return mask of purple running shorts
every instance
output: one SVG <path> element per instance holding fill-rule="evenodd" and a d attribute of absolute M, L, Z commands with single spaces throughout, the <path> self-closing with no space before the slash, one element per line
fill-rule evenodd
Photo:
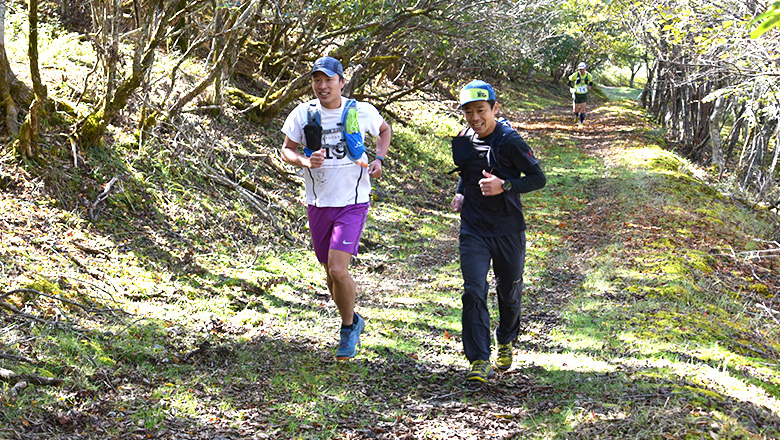
<path fill-rule="evenodd" d="M 328 263 L 328 253 L 331 248 L 357 255 L 359 243 L 367 218 L 369 203 L 363 203 L 342 207 L 316 207 L 308 204 L 307 212 L 314 250 L 318 261 L 324 264 Z"/>

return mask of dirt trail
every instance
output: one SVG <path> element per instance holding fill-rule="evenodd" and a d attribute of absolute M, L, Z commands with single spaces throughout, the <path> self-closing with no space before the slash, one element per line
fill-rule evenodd
<path fill-rule="evenodd" d="M 544 382 L 543 376 L 576 381 L 621 381 L 613 375 L 579 370 L 550 371 L 522 362 L 484 386 L 466 387 L 462 383 L 463 371 L 455 365 L 430 363 L 405 355 L 393 354 L 387 350 L 372 357 L 362 356 L 354 361 L 356 365 L 339 367 L 338 374 L 350 374 L 350 391 L 371 404 L 332 415 L 343 438 L 409 439 L 430 438 L 542 438 L 546 433 L 557 432 L 559 437 L 572 439 L 613 438 L 607 430 L 619 427 L 634 433 L 660 420 L 636 420 L 633 414 L 608 419 L 614 405 L 608 403 L 641 395 L 637 405 L 652 407 L 645 415 L 678 421 L 691 417 L 688 408 L 665 407 L 669 395 L 662 395 L 664 386 L 648 391 L 633 388 L 636 383 L 625 383 L 632 396 L 581 397 L 568 390 L 555 389 Z M 94 400 L 88 396 L 66 416 L 37 421 L 24 438 L 51 438 L 51 432 L 65 433 L 62 438 L 244 439 L 293 438 L 285 426 L 272 424 L 274 410 L 263 394 L 279 369 L 296 375 L 295 364 L 288 364 L 286 359 L 302 359 L 331 369 L 330 352 L 322 349 L 322 341 L 312 336 L 292 341 L 272 335 L 229 347 L 231 351 L 245 351 L 266 361 L 257 365 L 259 378 L 235 383 L 221 390 L 235 407 L 245 411 L 240 422 L 218 421 L 222 410 L 215 407 L 223 396 L 204 392 L 202 410 L 216 414 L 210 422 L 169 415 L 156 431 L 147 431 L 127 420 L 117 421 L 107 415 L 134 391 L 130 388 L 114 389 L 112 383 L 137 384 L 139 402 L 149 398 L 145 378 L 133 374 L 114 378 L 112 372 L 101 370 L 94 378 L 106 400 Z M 529 311 L 528 320 L 543 324 L 534 335 L 526 335 L 520 350 L 557 353 L 549 335 L 561 322 L 561 312 L 585 280 L 587 260 L 614 241 L 624 238 L 616 229 L 615 218 L 624 209 L 616 199 L 613 187 L 596 178 L 585 208 L 568 213 L 566 220 L 569 237 L 559 258 L 551 258 L 544 275 L 555 281 L 535 294 L 539 307 Z M 569 141 L 587 154 L 604 162 L 607 175 L 623 143 L 645 130 L 640 117 L 628 112 L 617 115 L 594 105 L 584 126 L 576 125 L 569 106 L 522 114 L 510 119 L 533 147 L 534 140 Z M 191 361 L 193 375 L 214 375 L 234 367 L 236 355 L 222 346 L 204 351 Z M 35 201 L 32 185 L 26 193 L 29 209 L 37 214 L 18 224 L 14 234 L 31 240 L 50 223 Z M 573 431 L 561 434 L 562 426 L 543 426 L 568 406 L 593 414 L 593 419 L 572 427 Z M 664 230 L 654 227 L 652 216 L 637 215 L 633 222 L 647 241 L 663 236 Z M 445 241 L 418 256 L 430 266 L 445 264 L 451 257 L 442 260 L 442 248 L 453 248 L 453 241 Z M 113 432 L 128 433 L 126 437 L 100 437 L 100 433 L 80 433 L 97 426 Z M 747 410 L 745 417 L 765 422 L 767 416 Z M 731 410 L 737 405 L 730 402 L 719 407 Z M 332 396 L 334 412 L 342 405 Z M 293 414 L 281 417 L 283 421 L 296 420 Z M 376 421 L 370 429 L 365 428 L 365 420 Z M 309 438 L 303 429 L 296 438 Z M 651 438 L 633 434 L 630 438 Z M 406 272 L 398 277 L 408 281 Z M 360 376 L 365 369 L 372 374 Z M 159 375 L 154 381 L 167 380 Z M 375 271 L 368 278 L 377 279 Z"/>
<path fill-rule="evenodd" d="M 565 222 L 571 234 L 565 244 L 570 248 L 569 253 L 580 258 L 557 259 L 559 267 L 548 267 L 547 274 L 555 280 L 556 290 L 544 292 L 543 310 L 538 311 L 529 319 L 546 322 L 549 328 L 558 324 L 557 316 L 564 305 L 585 278 L 584 264 L 598 249 L 614 240 L 614 232 L 609 222 L 612 215 L 620 208 L 606 185 L 602 185 L 599 178 L 597 186 L 589 188 L 589 201 L 583 210 L 569 212 Z M 574 142 L 575 147 L 589 156 L 597 158 L 604 163 L 605 175 L 609 168 L 615 165 L 615 155 L 620 151 L 618 146 L 644 128 L 636 117 L 609 115 L 605 115 L 598 106 L 591 106 L 584 124 L 580 125 L 576 121 L 569 106 L 552 108 L 525 114 L 516 122 L 516 127 L 532 143 L 534 138 L 548 138 L 546 142 L 558 142 L 562 139 Z"/>
<path fill-rule="evenodd" d="M 421 433 L 436 433 L 445 417 L 452 429 L 448 431 L 450 438 L 536 438 L 540 433 L 528 431 L 528 418 L 556 411 L 559 406 L 560 391 L 539 382 L 536 374 L 538 367 L 519 365 L 506 372 L 498 374 L 494 380 L 478 388 L 449 393 L 432 388 L 430 396 L 424 403 L 406 408 L 408 416 L 394 422 L 392 432 L 380 427 L 380 438 L 420 438 Z M 533 336 L 526 336 L 520 344 L 520 350 L 540 350 L 545 353 L 554 350 L 547 336 L 560 322 L 560 313 L 584 279 L 583 261 L 599 247 L 612 239 L 606 226 L 610 210 L 620 208 L 608 204 L 610 197 L 605 188 L 600 187 L 593 190 L 593 197 L 598 203 L 590 202 L 584 210 L 571 213 L 567 221 L 572 232 L 573 242 L 569 244 L 581 258 L 558 259 L 558 266 L 547 267 L 546 276 L 554 277 L 554 288 L 541 288 L 533 308 L 526 308 L 526 320 L 536 326 Z M 511 118 L 512 123 L 533 147 L 535 139 L 547 137 L 556 138 L 567 136 L 575 140 L 577 147 L 609 164 L 616 151 L 616 145 L 637 130 L 636 121 L 631 118 L 622 119 L 593 112 L 582 127 L 574 124 L 569 108 L 559 107 Z M 465 405 L 457 402 L 462 396 L 483 401 L 482 405 Z M 574 433 L 568 438 L 591 438 L 592 433 L 587 431 L 581 434 Z M 463 372 L 450 367 L 448 374 L 462 376 Z"/>

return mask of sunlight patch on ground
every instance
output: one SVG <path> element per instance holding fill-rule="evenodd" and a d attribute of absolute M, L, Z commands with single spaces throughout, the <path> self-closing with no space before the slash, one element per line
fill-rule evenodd
<path fill-rule="evenodd" d="M 599 373 L 612 372 L 616 371 L 616 366 L 610 363 L 602 361 L 586 355 L 567 353 L 546 353 L 531 351 L 520 351 L 516 357 L 519 361 L 533 365 L 539 366 L 548 370 L 555 371 L 598 372 Z"/>
<path fill-rule="evenodd" d="M 553 336 L 560 340 L 562 339 L 565 341 L 565 345 L 568 350 L 580 350 L 585 351 L 602 350 L 605 342 L 601 336 L 589 335 L 579 332 L 575 332 L 571 333 L 567 333 L 563 335 L 559 335 L 553 334 Z"/>
<path fill-rule="evenodd" d="M 556 131 L 561 132 L 576 130 L 579 128 L 575 123 L 571 122 L 573 118 L 566 117 L 560 121 L 553 122 L 527 123 L 518 124 L 518 128 L 524 130 L 534 132 Z M 533 151 L 537 151 L 535 147 Z"/>
<path fill-rule="evenodd" d="M 780 415 L 780 400 L 766 393 L 764 389 L 746 383 L 739 379 L 734 377 L 726 370 L 699 363 L 685 363 L 662 359 L 641 359 L 631 358 L 615 360 L 621 364 L 640 369 L 667 369 L 679 377 L 688 380 L 696 385 L 703 387 L 705 391 L 710 390 L 743 402 L 766 408 L 776 415 Z"/>
<path fill-rule="evenodd" d="M 642 107 L 634 106 L 627 107 L 626 105 L 614 104 L 615 105 L 601 106 L 596 108 L 591 111 L 591 115 L 602 115 L 609 118 L 632 116 L 640 119 L 644 117 L 645 111 Z M 634 129 L 637 127 L 633 126 L 621 128 L 626 128 Z"/>
<path fill-rule="evenodd" d="M 604 275 L 600 269 L 595 271 L 592 271 L 583 283 L 584 294 L 590 296 L 597 295 L 601 295 L 608 292 L 614 292 L 616 289 L 612 280 Z"/>
<path fill-rule="evenodd" d="M 645 166 L 653 159 L 659 156 L 667 155 L 665 151 L 656 146 L 650 146 L 652 147 L 635 148 L 623 151 L 620 155 L 625 161 L 627 165 L 640 166 Z"/>
<path fill-rule="evenodd" d="M 246 308 L 240 311 L 228 319 L 230 322 L 236 325 L 254 327 L 258 326 L 263 323 L 264 315 L 258 311 Z"/>
<path fill-rule="evenodd" d="M 399 206 L 394 206 L 387 204 L 383 204 L 381 209 L 373 209 L 369 211 L 369 216 L 376 221 L 394 222 L 411 219 L 417 217 L 409 209 Z"/>
<path fill-rule="evenodd" d="M 154 397 L 159 397 L 158 405 L 168 407 L 171 415 L 182 416 L 194 416 L 200 413 L 199 406 L 199 397 L 197 396 L 200 392 L 190 388 L 184 389 L 184 386 L 177 386 L 172 383 L 167 383 L 157 388 L 154 392 Z"/>
<path fill-rule="evenodd" d="M 609 99 L 613 101 L 622 100 L 639 100 L 639 95 L 643 90 L 639 88 L 621 87 L 612 87 L 601 85 L 600 84 L 599 88 Z"/>
<path fill-rule="evenodd" d="M 634 148 L 624 150 L 619 156 L 624 160 L 627 165 L 649 168 L 655 171 L 668 173 L 690 175 L 698 179 L 703 179 L 707 177 L 707 171 L 695 165 L 688 160 L 673 153 L 656 146 L 652 147 Z"/>
<path fill-rule="evenodd" d="M 414 297 L 396 297 L 392 300 L 397 304 L 402 304 L 409 305 L 418 304 L 424 302 L 424 298 Z"/>
<path fill-rule="evenodd" d="M 597 412 L 583 408 L 578 412 L 576 413 L 572 411 L 566 415 L 566 420 L 574 429 L 580 425 L 589 425 L 599 423 L 611 422 L 619 420 L 624 420 L 632 418 L 632 414 L 628 413 L 620 408 L 615 408 L 610 410 L 605 413 Z"/>

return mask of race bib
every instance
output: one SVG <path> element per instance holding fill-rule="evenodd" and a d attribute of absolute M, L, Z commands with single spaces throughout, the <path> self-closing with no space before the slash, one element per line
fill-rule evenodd
<path fill-rule="evenodd" d="M 586 85 L 578 85 L 576 88 L 576 93 L 581 94 L 587 93 L 588 91 L 588 86 Z"/>
<path fill-rule="evenodd" d="M 341 141 L 342 135 L 340 130 L 332 132 L 327 132 L 323 133 L 323 145 L 327 145 L 332 146 L 338 145 Z"/>

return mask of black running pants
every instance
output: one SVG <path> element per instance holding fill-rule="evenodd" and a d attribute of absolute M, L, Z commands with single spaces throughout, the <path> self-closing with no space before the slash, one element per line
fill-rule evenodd
<path fill-rule="evenodd" d="M 492 343 L 490 316 L 488 308 L 488 272 L 492 261 L 497 287 L 499 322 L 496 332 L 496 338 L 499 343 L 505 344 L 513 342 L 519 334 L 520 325 L 524 264 L 526 248 L 526 237 L 524 231 L 510 235 L 498 237 L 482 237 L 461 230 L 459 248 L 464 287 L 462 298 L 462 335 L 465 355 L 470 362 L 490 359 Z"/>

